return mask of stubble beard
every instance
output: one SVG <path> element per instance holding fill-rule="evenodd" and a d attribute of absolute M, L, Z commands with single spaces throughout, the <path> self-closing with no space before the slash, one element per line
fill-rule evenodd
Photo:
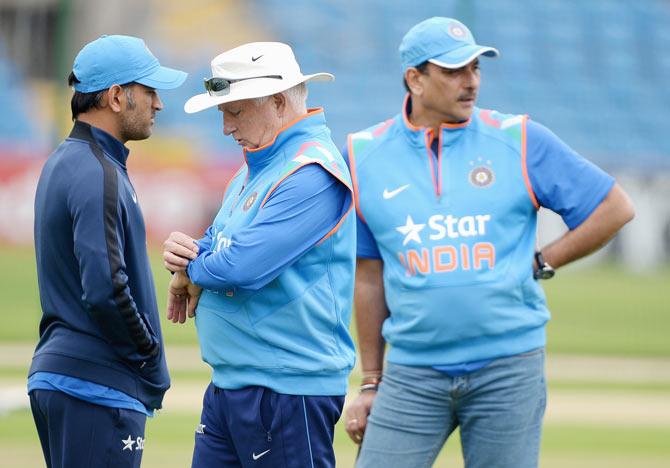
<path fill-rule="evenodd" d="M 147 139 L 151 136 L 152 132 L 151 124 L 149 119 L 144 119 L 138 118 L 137 114 L 134 113 L 123 117 L 121 123 L 121 130 L 120 132 L 125 141 L 135 141 Z"/>
<path fill-rule="evenodd" d="M 120 133 L 124 141 L 135 141 L 147 139 L 151 136 L 152 132 L 151 117 L 144 118 L 139 111 L 134 100 L 132 89 L 126 89 L 127 105 L 127 110 L 121 117 Z"/>

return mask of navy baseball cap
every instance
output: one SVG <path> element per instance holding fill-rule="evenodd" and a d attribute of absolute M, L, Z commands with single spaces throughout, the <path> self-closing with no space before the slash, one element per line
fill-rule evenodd
<path fill-rule="evenodd" d="M 464 24 L 452 18 L 440 17 L 433 17 L 419 23 L 410 29 L 402 39 L 399 49 L 403 71 L 427 61 L 444 68 L 459 68 L 465 66 L 480 55 L 495 57 L 499 55 L 498 50 L 492 47 L 477 45 L 471 32 Z"/>
<path fill-rule="evenodd" d="M 130 36 L 116 35 L 105 35 L 87 44 L 76 56 L 73 66 L 73 72 L 79 83 L 74 83 L 74 89 L 79 92 L 87 93 L 107 89 L 116 84 L 121 85 L 134 82 L 156 89 L 172 89 L 178 87 L 185 81 L 188 74 L 182 71 L 161 66 L 157 58 L 151 53 L 142 39 Z"/>

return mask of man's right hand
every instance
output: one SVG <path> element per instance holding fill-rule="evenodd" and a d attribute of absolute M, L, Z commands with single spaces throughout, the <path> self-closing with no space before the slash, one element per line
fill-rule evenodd
<path fill-rule="evenodd" d="M 360 394 L 347 408 L 345 412 L 345 429 L 351 439 L 358 445 L 362 442 L 364 433 L 367 425 L 367 419 L 370 413 L 372 405 L 377 393 L 376 391 L 365 391 Z"/>
<path fill-rule="evenodd" d="M 195 240 L 186 234 L 179 232 L 172 232 L 164 243 L 164 251 L 163 255 L 165 267 L 172 272 L 185 271 L 189 262 L 197 257 L 199 248 Z"/>
<path fill-rule="evenodd" d="M 385 342 L 381 333 L 383 322 L 390 315 L 385 300 L 383 280 L 383 262 L 378 259 L 370 259 L 359 257 L 356 264 L 356 273 L 354 295 L 356 325 L 358 332 L 358 343 L 361 356 L 360 361 L 364 379 L 361 383 L 367 387 L 348 407 L 345 413 L 345 429 L 350 437 L 355 443 L 360 444 L 367 426 L 367 422 L 377 391 L 371 388 L 369 384 L 378 385 L 382 376 L 384 358 Z"/>

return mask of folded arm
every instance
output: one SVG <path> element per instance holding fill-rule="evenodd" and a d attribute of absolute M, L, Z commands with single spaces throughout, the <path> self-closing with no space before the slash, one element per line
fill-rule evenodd
<path fill-rule="evenodd" d="M 233 287 L 256 290 L 273 280 L 307 251 L 328 235 L 348 212 L 351 205 L 351 192 L 346 186 L 318 165 L 310 164 L 299 169 L 284 180 L 275 190 L 250 224 L 233 234 L 230 245 L 217 250 L 201 249 L 196 259 L 192 260 L 188 267 L 188 274 L 192 282 L 206 289 L 221 290 Z"/>

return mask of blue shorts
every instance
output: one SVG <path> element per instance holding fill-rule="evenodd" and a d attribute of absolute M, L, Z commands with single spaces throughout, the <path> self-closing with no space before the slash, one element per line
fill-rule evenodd
<path fill-rule="evenodd" d="M 95 468 L 100 467 L 139 468 L 144 447 L 146 414 L 131 410 L 101 406 L 75 398 L 60 391 L 42 390 L 32 390 L 30 394 L 30 403 L 45 459 L 47 468 Z"/>
<path fill-rule="evenodd" d="M 334 427 L 340 417 L 345 396 L 305 396 L 281 394 L 264 387 L 253 386 L 235 390 L 224 390 L 210 384 L 205 393 L 200 424 L 196 430 L 192 468 L 226 467 L 285 468 L 293 467 L 300 468 L 335 467 L 335 457 L 333 447 Z"/>

